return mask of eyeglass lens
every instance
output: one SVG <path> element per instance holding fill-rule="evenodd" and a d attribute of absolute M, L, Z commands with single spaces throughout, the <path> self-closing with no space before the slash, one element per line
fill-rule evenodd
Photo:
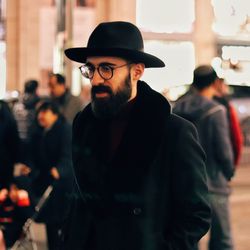
<path fill-rule="evenodd" d="M 103 65 L 101 64 L 96 68 L 92 65 L 89 65 L 87 64 L 82 66 L 81 65 L 80 69 L 83 76 L 89 79 L 92 79 L 94 75 L 95 69 L 97 69 L 98 72 L 103 79 L 107 80 L 111 78 L 112 78 L 113 74 L 113 68 L 111 66 L 107 65 Z"/>

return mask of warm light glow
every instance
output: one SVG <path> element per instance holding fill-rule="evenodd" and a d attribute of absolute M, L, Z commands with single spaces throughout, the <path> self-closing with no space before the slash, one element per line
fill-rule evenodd
<path fill-rule="evenodd" d="M 250 46 L 223 46 L 222 49 L 222 58 L 214 58 L 212 62 L 212 64 L 214 67 L 219 76 L 223 76 L 229 84 L 238 85 L 250 85 Z"/>
<path fill-rule="evenodd" d="M 81 75 L 79 71 L 78 67 L 74 67 L 72 73 L 72 80 L 71 89 L 71 93 L 76 96 L 80 95 L 81 89 L 81 81 L 83 77 Z"/>
<path fill-rule="evenodd" d="M 224 72 L 224 70 L 222 68 L 222 59 L 220 57 L 217 57 L 213 58 L 213 59 L 211 63 L 212 66 L 215 70 L 218 76 L 218 77 L 223 78 L 225 77 Z"/>
<path fill-rule="evenodd" d="M 175 1 L 169 0 L 137 0 L 136 13 L 136 22 L 139 27 L 147 31 L 171 33 L 176 32 L 183 32 L 183 33 L 192 31 L 192 26 L 195 18 L 194 7 L 194 0 L 173 0 Z"/>

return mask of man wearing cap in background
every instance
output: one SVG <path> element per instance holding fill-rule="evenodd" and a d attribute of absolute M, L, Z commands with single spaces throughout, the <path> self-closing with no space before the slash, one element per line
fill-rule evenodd
<path fill-rule="evenodd" d="M 72 60 L 83 64 L 80 68 L 82 75 L 90 80 L 92 87 L 91 91 L 92 97 L 91 103 L 81 112 L 77 115 L 73 123 L 73 161 L 76 184 L 76 191 L 72 196 L 74 200 L 64 232 L 64 249 L 113 250 L 132 250 L 193 249 L 201 237 L 207 232 L 210 223 L 210 208 L 208 203 L 204 155 L 203 151 L 197 141 L 197 135 L 194 126 L 181 118 L 171 114 L 170 105 L 163 96 L 153 90 L 144 82 L 140 80 L 145 68 L 166 66 L 160 59 L 143 51 L 143 42 L 141 34 L 138 28 L 129 22 L 109 22 L 99 24 L 90 36 L 87 47 L 83 48 L 70 48 L 65 51 L 66 56 Z"/>
<path fill-rule="evenodd" d="M 208 183 L 209 193 L 212 211 L 211 229 L 210 231 L 209 250 L 234 250 L 230 226 L 229 203 L 229 199 L 230 189 L 229 182 L 234 174 L 233 154 L 231 141 L 230 140 L 229 123 L 227 117 L 225 108 L 213 99 L 218 90 L 217 91 L 217 86 L 219 79 L 214 69 L 209 65 L 201 65 L 194 70 L 192 88 L 193 86 L 193 91 L 178 100 L 173 110 L 177 114 L 195 123 L 197 128 L 201 144 L 207 156 L 206 165 L 208 176 Z"/>

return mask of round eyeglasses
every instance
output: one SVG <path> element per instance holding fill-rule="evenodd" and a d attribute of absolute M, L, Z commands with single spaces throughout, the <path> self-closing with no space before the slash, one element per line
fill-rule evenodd
<path fill-rule="evenodd" d="M 110 80 L 113 76 L 113 72 L 115 69 L 123 67 L 131 64 L 132 63 L 128 63 L 118 66 L 112 66 L 108 64 L 103 64 L 105 63 L 101 64 L 96 67 L 94 65 L 90 64 L 85 64 L 79 67 L 81 73 L 83 77 L 84 77 L 91 80 L 94 76 L 94 75 L 96 68 L 98 72 L 101 77 L 105 80 Z"/>

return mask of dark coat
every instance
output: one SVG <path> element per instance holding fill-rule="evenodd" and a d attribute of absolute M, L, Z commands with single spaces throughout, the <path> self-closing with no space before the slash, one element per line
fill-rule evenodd
<path fill-rule="evenodd" d="M 176 104 L 173 110 L 175 113 L 193 122 L 196 126 L 199 136 L 201 144 L 207 156 L 206 165 L 208 180 L 208 188 L 211 193 L 229 195 L 231 188 L 228 181 L 233 177 L 234 173 L 233 155 L 232 146 L 230 140 L 229 124 L 226 115 L 226 111 L 224 107 L 213 100 L 209 100 L 195 92 L 179 100 Z"/>
<path fill-rule="evenodd" d="M 20 141 L 17 128 L 17 124 L 7 103 L 1 100 L 0 101 L 0 188 L 7 187 L 13 177 L 14 164 L 18 162 L 19 158 L 19 147 Z"/>
<path fill-rule="evenodd" d="M 137 98 L 131 112 L 128 124 L 122 140 L 112 160 L 105 162 L 105 125 L 94 117 L 90 105 L 77 116 L 73 124 L 73 163 L 79 192 L 72 207 L 65 237 L 65 249 L 86 250 L 167 250 L 173 249 L 178 250 L 193 249 L 196 243 L 208 230 L 210 219 L 210 208 L 208 204 L 206 178 L 203 150 L 197 142 L 197 134 L 193 125 L 178 116 L 171 114 L 169 105 L 166 99 L 143 82 L 139 82 Z"/>
<path fill-rule="evenodd" d="M 72 95 L 69 90 L 65 90 L 67 91 L 63 94 L 63 96 L 51 99 L 59 106 L 60 111 L 69 123 L 72 124 L 73 120 L 75 116 L 82 108 L 82 106 L 80 98 L 77 96 Z"/>
<path fill-rule="evenodd" d="M 47 187 L 51 184 L 53 185 L 53 190 L 48 202 L 42 212 L 41 219 L 39 219 L 45 222 L 61 221 L 67 204 L 67 194 L 71 191 L 73 175 L 72 174 L 71 149 L 71 126 L 63 118 L 59 118 L 50 130 L 46 131 L 38 127 L 32 136 L 31 141 L 32 155 L 33 189 L 37 197 L 41 196 Z M 50 173 L 51 167 L 56 167 L 59 172 L 60 177 L 59 180 L 54 180 Z"/>

